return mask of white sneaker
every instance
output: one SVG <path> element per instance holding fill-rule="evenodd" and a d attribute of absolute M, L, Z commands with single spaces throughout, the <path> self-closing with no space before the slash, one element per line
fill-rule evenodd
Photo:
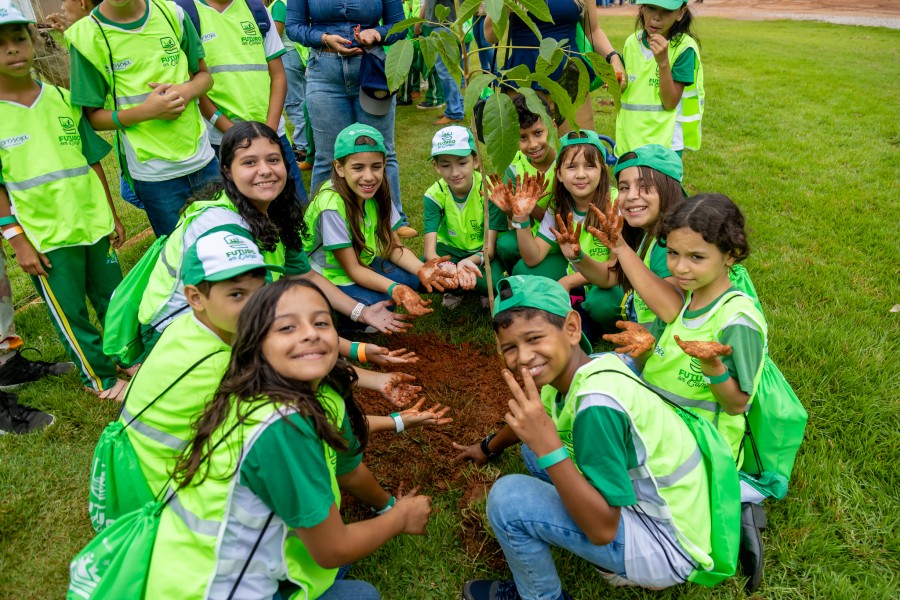
<path fill-rule="evenodd" d="M 444 293 L 442 301 L 442 306 L 450 310 L 455 310 L 459 306 L 463 299 L 462 296 L 455 295 L 450 293 Z"/>

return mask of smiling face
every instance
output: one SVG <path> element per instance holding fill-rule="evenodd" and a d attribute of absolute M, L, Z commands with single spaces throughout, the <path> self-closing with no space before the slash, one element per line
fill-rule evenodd
<path fill-rule="evenodd" d="M 0 26 L 0 75 L 11 77 L 30 77 L 30 71 L 34 56 L 34 46 L 26 24 L 7 24 Z"/>
<path fill-rule="evenodd" d="M 727 273 L 736 260 L 731 255 L 723 253 L 716 245 L 708 242 L 698 233 L 686 227 L 671 231 L 666 239 L 668 269 L 676 279 L 679 286 L 685 291 L 708 292 L 707 296 L 711 299 L 725 292 L 731 285 Z"/>
<path fill-rule="evenodd" d="M 652 180 L 642 178 L 640 167 L 634 166 L 620 170 L 618 178 L 618 200 L 620 209 L 629 226 L 646 230 L 654 224 L 659 216 L 660 204 L 659 193 Z"/>
<path fill-rule="evenodd" d="M 497 328 L 496 333 L 499 348 L 507 367 L 513 374 L 518 375 L 522 367 L 527 367 L 537 387 L 549 384 L 559 390 L 567 390 L 573 374 L 578 366 L 573 360 L 581 339 L 581 323 L 578 314 L 573 311 L 569 313 L 561 327 L 552 323 L 541 313 L 529 317 L 524 314 L 514 315 L 509 326 Z"/>
<path fill-rule="evenodd" d="M 351 191 L 361 200 L 367 200 L 373 198 L 384 178 L 385 160 L 385 155 L 379 152 L 361 152 L 347 156 L 345 162 L 334 161 L 334 167 L 340 177 L 345 179 Z"/>
<path fill-rule="evenodd" d="M 447 183 L 450 189 L 456 198 L 466 198 L 472 189 L 474 169 L 476 168 L 476 159 L 472 154 L 465 156 L 443 155 L 436 156 L 434 160 L 435 169 Z"/>
<path fill-rule="evenodd" d="M 284 292 L 276 304 L 274 320 L 262 344 L 262 354 L 266 361 L 283 377 L 300 381 L 310 382 L 314 388 L 334 367 L 338 358 L 338 334 L 333 322 L 330 308 L 322 295 L 312 289 L 302 286 L 294 286 Z"/>
<path fill-rule="evenodd" d="M 645 30 L 650 34 L 658 34 L 668 38 L 670 32 L 674 24 L 683 17 L 687 8 L 683 7 L 676 10 L 669 10 L 661 7 L 650 5 L 642 5 L 641 8 Z"/>
<path fill-rule="evenodd" d="M 519 149 L 529 160 L 534 166 L 548 166 L 555 158 L 555 152 L 550 146 L 548 142 L 548 131 L 542 120 L 538 120 L 527 128 L 520 128 Z"/>
<path fill-rule="evenodd" d="M 270 204 L 279 197 L 287 181 L 287 169 L 282 156 L 281 146 L 264 137 L 258 137 L 253 139 L 248 147 L 236 149 L 230 166 L 227 172 L 237 188 L 260 212 L 266 213 Z"/>
<path fill-rule="evenodd" d="M 598 163 L 591 164 L 582 148 L 576 146 L 562 157 L 562 162 L 557 165 L 557 178 L 577 203 L 590 203 L 600 183 L 602 173 L 601 169 L 606 167 Z"/>
<path fill-rule="evenodd" d="M 224 281 L 213 283 L 208 287 L 207 293 L 203 293 L 197 286 L 185 285 L 185 296 L 198 319 L 215 333 L 224 341 L 231 342 L 237 329 L 237 324 L 239 315 L 244 306 L 252 295 L 265 284 L 265 277 L 264 272 L 252 271 L 244 275 Z"/>

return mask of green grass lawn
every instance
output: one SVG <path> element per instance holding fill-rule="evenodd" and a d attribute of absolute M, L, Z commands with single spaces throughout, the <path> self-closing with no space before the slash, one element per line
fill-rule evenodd
<path fill-rule="evenodd" d="M 900 361 L 894 353 L 900 337 L 900 314 L 888 312 L 900 299 L 900 249 L 898 245 L 900 138 L 900 31 L 808 23 L 707 20 L 699 21 L 707 92 L 703 150 L 685 156 L 687 190 L 725 192 L 741 206 L 749 221 L 753 253 L 747 262 L 769 318 L 770 351 L 810 413 L 806 440 L 797 461 L 791 492 L 785 500 L 769 505 L 765 580 L 759 598 L 897 598 L 900 567 L 900 405 Z M 0 437 L 0 598 L 60 598 L 66 589 L 69 559 L 93 536 L 86 512 L 90 456 L 101 429 L 116 415 L 116 406 L 99 402 L 71 375 L 33 383 L 20 391 L 21 401 L 56 414 L 57 424 L 42 434 Z M 466 578 L 509 575 L 493 571 L 464 552 L 459 541 L 458 489 L 435 495 L 436 512 L 425 538 L 400 537 L 355 567 L 352 576 L 371 580 L 387 599 L 456 598 Z M 415 227 L 422 224 L 421 194 L 435 177 L 427 158 L 435 111 L 398 109 L 396 137 L 406 209 Z M 691 585 L 665 592 L 611 591 L 585 562 L 561 553 L 558 567 L 565 586 L 576 598 L 742 598 L 741 579 L 730 580 L 711 591 Z M 41 304 L 23 307 L 16 318 L 19 333 L 50 360 L 65 356 Z M 471 319 L 472 326 L 447 330 L 440 314 L 421 321 L 419 327 L 453 339 L 492 339 L 486 318 Z M 630 18 L 610 18 L 602 24 L 619 47 L 631 28 Z M 9 258 L 17 303 L 34 291 Z M 146 228 L 144 214 L 125 206 L 121 212 L 131 234 Z M 129 268 L 150 242 L 150 237 L 122 252 L 122 264 Z M 521 461 L 510 452 L 499 465 L 504 472 L 522 470 Z M 599 132 L 612 134 L 612 115 L 600 112 L 597 117 Z M 421 237 L 411 247 L 421 251 Z"/>

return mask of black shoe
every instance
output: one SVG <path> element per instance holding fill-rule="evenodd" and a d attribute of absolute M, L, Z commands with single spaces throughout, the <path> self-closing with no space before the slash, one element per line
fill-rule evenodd
<path fill-rule="evenodd" d="M 472 580 L 465 583 L 463 590 L 463 599 L 466 600 L 522 600 L 514 581 L 510 580 L 505 581 L 497 580 Z M 563 590 L 560 600 L 572 600 L 571 596 Z"/>
<path fill-rule="evenodd" d="M 398 106 L 410 106 L 414 103 L 413 102 L 412 100 L 405 100 L 397 99 L 396 104 Z"/>
<path fill-rule="evenodd" d="M 748 579 L 745 585 L 745 590 L 749 593 L 755 592 L 759 587 L 763 578 L 764 556 L 764 546 L 760 531 L 766 529 L 767 523 L 765 509 L 761 504 L 742 503 L 741 520 L 741 538 L 738 558 L 743 573 Z"/>
<path fill-rule="evenodd" d="M 53 416 L 45 412 L 18 404 L 16 395 L 0 392 L 0 434 L 25 434 L 35 432 L 52 424 L 56 420 Z"/>
<path fill-rule="evenodd" d="M 41 361 L 30 361 L 22 356 L 23 349 L 18 351 L 0 367 L 0 390 L 11 389 L 28 382 L 36 381 L 47 375 L 58 375 L 66 373 L 75 368 L 74 362 L 62 362 L 56 363 Z M 29 350 L 33 350 L 40 355 L 40 351 L 29 347 Z"/>

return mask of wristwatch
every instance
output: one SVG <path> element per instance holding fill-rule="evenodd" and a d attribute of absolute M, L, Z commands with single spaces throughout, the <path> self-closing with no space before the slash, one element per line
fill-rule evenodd
<path fill-rule="evenodd" d="M 491 433 L 481 441 L 480 446 L 482 453 L 486 456 L 488 460 L 492 460 L 502 454 L 503 450 L 496 452 L 491 452 L 489 448 L 489 444 L 491 440 L 493 440 L 497 433 Z"/>

